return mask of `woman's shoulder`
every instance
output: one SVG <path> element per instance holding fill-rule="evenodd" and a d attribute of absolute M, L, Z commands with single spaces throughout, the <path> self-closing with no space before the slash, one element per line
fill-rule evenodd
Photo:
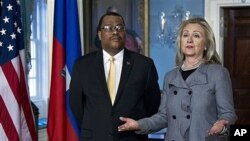
<path fill-rule="evenodd" d="M 171 78 L 176 77 L 178 70 L 179 72 L 180 67 L 176 66 L 175 67 L 165 73 L 165 78 Z"/>
<path fill-rule="evenodd" d="M 208 76 L 209 74 L 209 77 L 215 77 L 222 76 L 230 74 L 229 73 L 227 68 L 220 64 L 208 64 L 204 65 L 206 69 L 205 69 Z"/>
<path fill-rule="evenodd" d="M 208 71 L 218 72 L 219 71 L 225 71 L 228 69 L 223 66 L 224 65 L 218 64 L 207 64 L 204 66 L 206 66 Z"/>

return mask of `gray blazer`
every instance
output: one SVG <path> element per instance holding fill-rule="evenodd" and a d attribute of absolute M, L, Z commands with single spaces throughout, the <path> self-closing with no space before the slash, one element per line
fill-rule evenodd
<path fill-rule="evenodd" d="M 164 83 L 164 87 L 162 95 L 161 104 L 158 113 L 150 117 L 139 120 L 139 124 L 142 130 L 136 132 L 142 134 L 150 132 L 154 132 L 167 127 L 167 131 L 165 141 L 205 141 L 205 139 L 208 135 L 208 131 L 217 120 L 221 119 L 225 119 L 229 121 L 229 125 L 235 123 L 237 117 L 235 113 L 234 107 L 232 90 L 230 77 L 228 71 L 222 65 L 212 64 L 207 65 L 203 64 L 195 71 L 184 81 L 181 74 L 179 66 L 176 68 L 169 72 L 165 76 Z"/>

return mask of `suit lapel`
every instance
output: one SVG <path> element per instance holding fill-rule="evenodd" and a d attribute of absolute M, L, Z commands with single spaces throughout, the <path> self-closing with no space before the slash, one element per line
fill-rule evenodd
<path fill-rule="evenodd" d="M 101 93 L 105 94 L 105 96 L 110 103 L 111 105 L 111 101 L 110 99 L 108 90 L 106 80 L 104 68 L 103 59 L 103 54 L 102 50 L 101 50 L 97 52 L 96 56 L 96 60 L 95 64 L 96 63 L 95 67 L 97 80 L 99 80 L 101 84 L 100 87 L 100 89 Z"/>
<path fill-rule="evenodd" d="M 121 95 L 124 88 L 129 77 L 130 72 L 133 65 L 134 65 L 134 61 L 131 57 L 129 52 L 127 51 L 129 50 L 124 49 L 123 65 L 122 68 L 121 76 L 118 89 L 114 105 L 115 105 L 118 100 L 119 100 L 120 96 Z"/>

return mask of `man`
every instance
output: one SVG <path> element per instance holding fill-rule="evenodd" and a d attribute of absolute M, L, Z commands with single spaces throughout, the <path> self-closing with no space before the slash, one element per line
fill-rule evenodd
<path fill-rule="evenodd" d="M 120 133 L 118 131 L 118 126 L 122 124 L 118 117 L 124 116 L 138 119 L 149 116 L 157 112 L 160 102 L 160 91 L 158 83 L 158 76 L 153 60 L 144 56 L 130 51 L 124 48 L 126 36 L 125 22 L 120 14 L 114 13 L 107 13 L 101 17 L 98 27 L 98 34 L 103 49 L 84 56 L 76 61 L 74 65 L 70 87 L 70 105 L 79 127 L 81 128 L 81 132 L 80 141 L 146 141 L 148 136 L 142 135 L 138 135 L 131 131 Z M 110 60 L 111 56 L 115 59 Z M 110 78 L 115 75 L 114 79 Z M 112 82 L 111 86 L 108 84 Z"/>

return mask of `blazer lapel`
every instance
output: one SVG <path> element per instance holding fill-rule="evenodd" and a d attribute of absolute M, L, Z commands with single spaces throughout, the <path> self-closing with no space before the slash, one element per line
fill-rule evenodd
<path fill-rule="evenodd" d="M 185 81 L 183 79 L 180 71 L 180 67 L 176 67 L 178 68 L 175 68 L 174 74 L 175 73 L 171 79 L 169 80 L 169 84 L 173 85 L 177 87 L 181 87 L 184 88 L 189 89 L 189 87 Z"/>
<path fill-rule="evenodd" d="M 192 74 L 188 77 L 186 81 L 189 85 L 190 87 L 196 85 L 206 84 L 207 83 L 207 79 L 206 68 L 204 64 L 201 64 L 200 67 L 198 67 L 196 71 L 193 72 L 193 76 Z"/>

